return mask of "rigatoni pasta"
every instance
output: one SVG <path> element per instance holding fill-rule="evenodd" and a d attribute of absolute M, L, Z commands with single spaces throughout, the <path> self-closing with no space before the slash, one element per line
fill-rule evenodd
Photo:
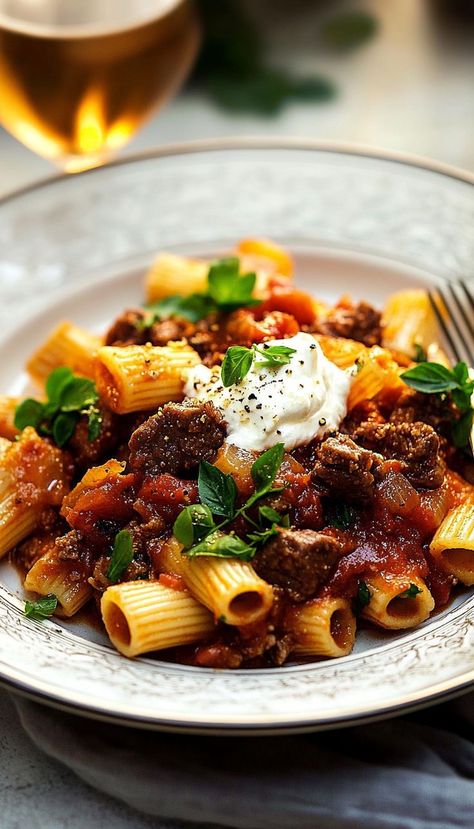
<path fill-rule="evenodd" d="M 181 399 L 184 395 L 183 389 L 186 377 L 186 370 L 201 362 L 197 353 L 183 342 L 176 342 L 162 347 L 153 347 L 150 343 L 143 346 L 129 346 L 121 348 L 109 346 L 105 346 L 99 349 L 95 363 L 96 387 L 110 409 L 119 414 L 156 409 L 161 403 Z"/>
<path fill-rule="evenodd" d="M 57 616 L 72 617 L 90 600 L 93 591 L 88 581 L 89 573 L 82 563 L 74 560 L 61 559 L 57 551 L 53 548 L 36 561 L 27 574 L 24 584 L 26 590 L 36 593 L 41 596 L 54 595 L 58 602 Z"/>
<path fill-rule="evenodd" d="M 105 591 L 101 601 L 101 611 L 106 629 L 112 642 L 122 654 L 130 657 L 156 650 L 161 650 L 205 639 L 214 630 L 214 622 L 211 614 L 186 591 L 170 589 L 156 581 L 136 581 L 112 586 Z"/>
<path fill-rule="evenodd" d="M 452 574 L 466 585 L 474 585 L 474 501 L 467 501 L 449 512 L 437 530 L 430 544 L 431 553 L 443 568 Z"/>
<path fill-rule="evenodd" d="M 69 322 L 63 322 L 57 326 L 48 338 L 34 353 L 26 365 L 32 379 L 42 387 L 50 373 L 55 369 L 61 366 L 67 366 L 80 375 L 92 378 L 94 374 L 94 358 L 102 343 L 101 338 Z"/>
<path fill-rule="evenodd" d="M 319 599 L 314 599 L 300 606 L 293 607 L 288 611 L 285 621 L 286 630 L 290 633 L 293 642 L 292 653 L 302 656 L 342 657 L 351 652 L 354 644 L 356 629 L 356 619 L 351 609 L 350 602 L 343 598 L 324 597 Z"/>
<path fill-rule="evenodd" d="M 416 576 L 411 577 L 394 575 L 371 576 L 367 578 L 367 585 L 371 599 L 362 611 L 363 617 L 386 629 L 396 630 L 416 627 L 427 619 L 434 608 L 434 600 L 427 586 L 422 579 Z"/>
<path fill-rule="evenodd" d="M 344 296 L 334 305 L 292 286 L 293 260 L 279 244 L 259 237 L 241 240 L 224 260 L 206 261 L 167 253 L 158 256 L 145 278 L 146 307 L 126 308 L 107 332 L 91 333 L 71 322 L 61 322 L 28 361 L 29 376 L 42 387 L 36 398 L 0 398 L 0 556 L 9 554 L 24 568 L 28 615 L 70 617 L 95 601 L 111 643 L 127 658 L 158 652 L 165 659 L 205 668 L 261 668 L 314 658 L 342 658 L 352 651 L 358 625 L 387 632 L 408 630 L 428 620 L 433 610 L 445 605 L 458 582 L 474 585 L 474 488 L 468 455 L 474 396 L 473 369 L 462 363 L 451 366 L 439 337 L 428 294 L 418 289 L 400 292 L 388 300 L 383 316 L 367 302 Z"/>

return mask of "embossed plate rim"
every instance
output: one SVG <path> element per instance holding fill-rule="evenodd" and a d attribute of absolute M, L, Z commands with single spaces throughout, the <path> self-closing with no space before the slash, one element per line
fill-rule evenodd
<path fill-rule="evenodd" d="M 343 660 L 265 671 L 241 671 L 230 673 L 167 664 L 145 659 L 127 667 L 120 656 L 104 646 L 91 643 L 49 621 L 39 630 L 38 624 L 22 618 L 20 602 L 3 586 L 0 592 L 6 597 L 0 604 L 0 614 L 10 614 L 10 623 L 19 635 L 26 634 L 30 651 L 44 642 L 45 670 L 39 678 L 4 660 L 0 665 L 0 682 L 19 692 L 61 708 L 134 726 L 205 733 L 275 733 L 310 730 L 379 719 L 460 693 L 474 680 L 468 638 L 474 629 L 474 596 L 441 618 L 397 641 L 387 642 L 365 653 L 355 654 Z M 474 176 L 452 167 L 412 156 L 374 151 L 369 148 L 321 141 L 256 138 L 201 141 L 167 147 L 118 159 L 107 167 L 118 167 L 141 161 L 201 153 L 231 150 L 305 150 L 399 163 L 468 184 L 474 184 Z M 356 704 L 347 692 L 338 699 L 335 687 L 340 677 L 348 683 L 357 670 L 368 662 L 381 663 L 391 650 L 401 654 L 409 681 L 416 673 L 415 686 L 424 666 L 431 672 L 429 687 L 413 687 L 405 694 L 397 687 L 396 698 L 366 702 L 360 686 Z M 59 690 L 54 671 L 68 657 L 76 666 L 70 677 L 78 676 L 87 660 L 108 663 L 118 675 L 129 674 L 131 686 L 142 687 L 142 697 L 148 704 L 127 706 L 126 696 L 106 700 L 92 683 L 69 691 L 65 680 Z M 254 714 L 251 708 L 223 715 L 209 705 L 204 712 L 195 713 L 189 703 L 194 679 L 201 694 L 211 693 L 208 688 L 231 686 L 236 691 L 240 682 L 248 703 L 252 695 L 274 686 L 275 701 L 266 707 L 261 701 Z M 160 693 L 147 695 L 151 675 L 171 688 L 182 680 L 183 694 L 173 715 L 160 713 Z M 29 318 L 34 321 L 51 305 L 90 290 L 93 280 L 71 288 L 52 291 L 50 297 Z M 53 176 L 1 198 L 0 205 L 10 203 L 16 198 L 63 181 L 64 176 Z M 430 662 L 428 651 L 441 647 L 446 640 L 440 633 L 447 626 L 454 631 L 445 666 L 440 654 L 434 662 Z M 285 712 L 285 695 L 279 709 L 277 687 L 291 689 L 285 692 L 287 701 L 294 692 L 299 707 Z M 333 682 L 326 692 L 318 687 L 318 675 L 329 687 L 328 674 Z M 326 703 L 324 712 L 315 713 L 315 699 Z M 78 175 L 92 177 L 104 169 L 97 168 Z M 58 648 L 53 630 L 61 632 L 62 648 Z M 445 667 L 444 679 L 438 680 L 438 672 Z M 32 644 L 31 632 L 36 629 L 38 634 Z M 11 330 L 3 332 L 2 340 L 11 335 Z M 374 695 L 376 682 L 368 685 Z M 105 669 L 99 681 L 105 682 Z M 126 682 L 122 679 L 119 684 L 122 690 Z M 302 683 L 298 694 L 298 676 Z"/>

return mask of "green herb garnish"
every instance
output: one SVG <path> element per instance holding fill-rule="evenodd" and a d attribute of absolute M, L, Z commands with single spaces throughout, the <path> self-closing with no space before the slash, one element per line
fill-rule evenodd
<path fill-rule="evenodd" d="M 413 345 L 413 354 L 414 352 L 413 360 L 417 363 L 422 363 L 427 362 L 427 354 L 423 346 L 419 343 L 415 342 Z"/>
<path fill-rule="evenodd" d="M 226 353 L 221 368 L 221 379 L 225 388 L 240 382 L 247 375 L 251 368 L 254 361 L 256 365 L 266 366 L 276 368 L 289 364 L 292 356 L 297 350 L 286 346 L 270 346 L 265 344 L 261 347 L 254 344 L 252 348 L 248 348 L 240 346 L 231 346 Z M 259 356 L 264 359 L 258 359 Z"/>
<path fill-rule="evenodd" d="M 409 588 L 399 594 L 397 598 L 414 598 L 423 591 L 419 588 L 418 588 L 416 584 L 410 582 Z"/>
<path fill-rule="evenodd" d="M 251 470 L 252 479 L 255 485 L 255 491 L 240 508 L 236 508 L 237 487 L 233 478 L 205 461 L 200 464 L 198 481 L 199 495 L 202 503 L 185 507 L 178 516 L 173 527 L 173 532 L 178 541 L 185 546 L 183 552 L 190 557 L 206 555 L 247 560 L 251 560 L 257 552 L 257 548 L 278 531 L 276 526 L 289 526 L 288 516 L 282 516 L 270 507 L 260 505 L 259 512 L 260 523 L 257 523 L 247 515 L 247 510 L 260 499 L 274 492 L 280 492 L 282 488 L 272 488 L 273 483 L 283 460 L 284 444 L 278 444 L 262 454 L 253 464 Z M 244 541 L 232 533 L 227 534 L 221 530 L 238 516 L 242 516 L 255 527 L 255 532 L 248 534 L 248 541 Z M 225 519 L 218 523 L 214 520 L 214 516 Z M 271 522 L 271 527 L 265 526 L 265 522 Z"/>
<path fill-rule="evenodd" d="M 99 399 L 95 384 L 89 379 L 76 375 L 67 367 L 59 367 L 51 372 L 47 379 L 45 388 L 48 399 L 45 403 L 29 398 L 20 403 L 16 409 L 14 421 L 16 428 L 21 430 L 29 426 L 34 427 L 39 434 L 51 436 L 59 447 L 63 447 L 71 437 L 81 416 L 88 417 L 88 441 L 96 440 L 101 431 L 102 417 L 96 405 Z"/>
<path fill-rule="evenodd" d="M 203 460 L 199 467 L 198 486 L 201 503 L 206 505 L 213 514 L 227 518 L 232 519 L 235 513 L 235 503 L 237 495 L 237 488 L 234 480 L 231 475 L 222 473 L 218 468 Z"/>
<path fill-rule="evenodd" d="M 326 23 L 323 29 L 323 38 L 326 43 L 332 47 L 341 50 L 350 50 L 360 46 L 372 38 L 376 33 L 378 26 L 376 18 L 372 15 L 364 11 L 351 11 L 343 12 L 332 18 Z"/>
<path fill-rule="evenodd" d="M 214 312 L 230 312 L 238 308 L 259 305 L 260 301 L 252 296 L 256 280 L 255 273 L 240 274 L 240 264 L 237 257 L 229 257 L 217 261 L 211 264 L 208 274 L 208 288 L 206 293 L 195 293 L 188 296 L 173 295 L 157 302 L 146 305 L 143 319 L 137 324 L 140 329 L 149 328 L 157 321 L 176 316 L 184 318 L 194 323 Z"/>
<path fill-rule="evenodd" d="M 134 556 L 132 537 L 128 530 L 121 530 L 115 537 L 113 548 L 109 565 L 107 572 L 107 577 L 110 581 L 115 583 L 120 579 L 124 572 L 132 561 Z"/>
<path fill-rule="evenodd" d="M 211 511 L 207 505 L 201 504 L 194 504 L 186 507 L 181 511 L 174 524 L 174 533 L 176 537 L 186 548 L 190 548 L 196 543 L 200 542 L 215 526 Z"/>
<path fill-rule="evenodd" d="M 455 447 L 462 448 L 467 446 L 473 422 L 474 411 L 471 403 L 471 399 L 474 392 L 474 379 L 470 379 L 468 365 L 464 362 L 458 362 L 451 370 L 440 364 L 432 362 L 422 362 L 400 375 L 402 380 L 409 386 L 417 391 L 427 394 L 449 394 L 461 414 L 461 418 L 452 424 L 452 436 Z"/>
<path fill-rule="evenodd" d="M 25 602 L 24 612 L 26 617 L 41 621 L 53 615 L 57 607 L 58 603 L 57 597 L 53 594 L 49 594 L 33 602 L 29 601 Z"/>
<path fill-rule="evenodd" d="M 356 596 L 352 599 L 352 608 L 354 615 L 358 616 L 362 611 L 369 603 L 371 598 L 371 594 L 369 589 L 365 581 L 360 580 L 358 584 L 358 588 Z"/>

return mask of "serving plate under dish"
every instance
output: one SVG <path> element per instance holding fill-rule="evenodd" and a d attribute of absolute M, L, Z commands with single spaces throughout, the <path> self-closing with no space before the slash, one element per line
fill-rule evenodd
<path fill-rule="evenodd" d="M 56 178 L 6 199 L 0 207 L 0 319 L 2 325 L 0 377 L 0 393 L 20 394 L 28 387 L 22 366 L 32 350 L 58 321 L 66 318 L 99 331 L 123 308 L 142 299 L 142 273 L 158 249 L 209 255 L 220 254 L 240 236 L 267 235 L 289 246 L 296 255 L 299 285 L 332 301 L 345 291 L 380 304 L 389 293 L 407 286 L 430 285 L 466 276 L 474 259 L 474 197 L 472 183 L 460 173 L 340 148 L 325 148 L 303 142 L 286 146 L 261 140 L 167 149 L 68 178 Z M 416 630 L 393 635 L 361 630 L 353 655 L 340 659 L 268 670 L 221 671 L 174 665 L 150 658 L 128 660 L 116 653 L 99 631 L 79 623 L 34 622 L 23 617 L 22 591 L 16 571 L 5 561 L 0 564 L 0 682 L 51 704 L 95 716 L 146 727 L 226 733 L 269 733 L 330 727 L 389 715 L 460 692 L 474 682 L 474 597 L 469 590 L 460 591 L 451 605 Z"/>

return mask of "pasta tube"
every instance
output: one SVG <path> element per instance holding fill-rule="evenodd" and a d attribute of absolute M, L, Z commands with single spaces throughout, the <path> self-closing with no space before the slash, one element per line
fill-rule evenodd
<path fill-rule="evenodd" d="M 167 346 L 135 345 L 122 347 L 104 346 L 97 352 L 95 378 L 98 391 L 108 407 L 118 414 L 156 409 L 161 404 L 169 401 L 182 399 L 186 370 L 200 363 L 199 355 L 184 342 L 170 342 Z"/>
<path fill-rule="evenodd" d="M 14 439 L 18 433 L 18 430 L 14 424 L 15 411 L 20 401 L 19 399 L 5 396 L 0 396 L 0 437 L 10 440 Z"/>
<path fill-rule="evenodd" d="M 7 552 L 21 542 L 35 529 L 44 508 L 48 506 L 57 506 L 62 500 L 67 490 L 63 460 L 60 451 L 38 436 L 33 428 L 27 427 L 15 443 L 0 438 L 0 558 Z"/>
<path fill-rule="evenodd" d="M 334 657 L 344 656 L 351 652 L 355 641 L 356 621 L 349 602 L 343 598 L 324 597 L 311 600 L 304 604 L 292 607 L 287 613 L 285 620 L 285 627 L 293 636 L 295 643 L 292 652 L 300 655 Z"/>
<path fill-rule="evenodd" d="M 249 563 L 235 559 L 229 559 L 206 556 L 189 558 L 181 554 L 182 547 L 173 536 L 165 545 L 160 554 L 160 561 L 164 571 L 176 573 L 182 577 L 193 596 L 213 612 L 216 619 L 232 625 L 241 626 L 252 623 L 264 617 L 269 611 L 273 601 L 273 591 L 270 585 L 261 579 Z"/>
<path fill-rule="evenodd" d="M 388 352 L 377 346 L 373 346 L 365 357 L 361 355 L 361 367 L 352 384 L 348 397 L 347 404 L 348 410 L 367 400 L 371 400 L 383 391 L 393 391 L 397 394 L 403 390 L 404 384 L 399 375 L 399 367 Z"/>
<path fill-rule="evenodd" d="M 237 246 L 236 252 L 242 261 L 242 270 L 258 270 L 262 268 L 274 272 L 291 279 L 294 270 L 292 258 L 285 249 L 281 247 L 271 240 L 260 238 L 249 238 L 240 241 Z"/>
<path fill-rule="evenodd" d="M 366 580 L 370 595 L 370 600 L 368 604 L 362 611 L 361 615 L 375 624 L 384 628 L 396 630 L 416 627 L 428 618 L 434 607 L 434 600 L 424 581 L 418 577 L 387 575 L 385 576 L 372 576 Z"/>
<path fill-rule="evenodd" d="M 102 617 L 108 634 L 115 647 L 124 655 L 130 657 L 149 652 L 191 643 L 203 639 L 214 630 L 213 616 L 186 591 L 174 590 L 162 585 L 157 581 L 138 581 L 115 584 L 108 588 L 103 595 L 101 602 Z"/>
<path fill-rule="evenodd" d="M 34 564 L 27 574 L 24 584 L 26 590 L 31 591 L 43 596 L 54 594 L 58 601 L 58 607 L 56 611 L 57 616 L 72 617 L 92 597 L 92 589 L 88 582 L 88 574 L 82 564 L 74 560 L 60 559 L 54 549 L 41 556 Z"/>
<path fill-rule="evenodd" d="M 444 569 L 455 576 L 466 585 L 474 585 L 474 503 L 466 501 L 448 513 L 439 527 L 430 545 L 430 551 L 433 556 Z"/>
<path fill-rule="evenodd" d="M 27 364 L 27 370 L 34 381 L 42 386 L 51 372 L 61 366 L 67 366 L 77 373 L 90 378 L 94 377 L 94 357 L 101 344 L 101 338 L 66 321 L 57 326 L 40 348 L 35 351 Z"/>
<path fill-rule="evenodd" d="M 38 517 L 38 509 L 34 506 L 20 503 L 17 497 L 17 484 L 11 470 L 4 465 L 4 461 L 8 455 L 10 450 L 16 446 L 9 441 L 2 438 L 0 444 L 0 558 L 31 534 L 37 525 Z"/>
<path fill-rule="evenodd" d="M 206 262 L 170 254 L 162 253 L 156 259 L 145 277 L 145 287 L 147 302 L 156 302 L 166 297 L 178 294 L 185 296 L 194 293 L 204 293 L 207 289 L 207 278 L 210 265 Z"/>
<path fill-rule="evenodd" d="M 432 343 L 436 341 L 438 334 L 438 327 L 436 317 L 427 292 L 423 290 L 408 290 L 391 294 L 385 308 L 382 322 L 383 328 L 383 345 L 387 348 L 400 352 L 412 358 L 416 358 L 416 346 L 421 346 L 425 352 Z"/>
<path fill-rule="evenodd" d="M 370 353 L 370 349 L 362 343 L 349 339 L 316 334 L 315 338 L 319 343 L 324 354 L 331 362 L 335 363 L 338 367 L 343 369 L 351 367 L 361 357 L 367 358 Z"/>

